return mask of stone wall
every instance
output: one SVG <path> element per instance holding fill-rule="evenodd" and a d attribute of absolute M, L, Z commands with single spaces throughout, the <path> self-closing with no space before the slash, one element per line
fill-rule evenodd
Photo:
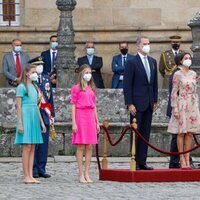
<path fill-rule="evenodd" d="M 137 0 L 77 0 L 77 5 L 75 10 L 73 13 L 74 26 L 75 30 L 76 57 L 82 56 L 84 53 L 84 43 L 88 40 L 93 40 L 96 44 L 96 53 L 103 57 L 104 65 L 102 70 L 105 83 L 107 87 L 111 87 L 111 76 L 112 78 L 111 64 L 112 56 L 118 53 L 118 43 L 123 40 L 130 42 L 130 52 L 135 54 L 136 50 L 134 42 L 137 35 L 141 34 L 149 37 L 151 41 L 152 56 L 159 60 L 160 53 L 169 48 L 169 36 L 176 34 L 180 34 L 183 38 L 182 49 L 189 50 L 191 45 L 191 32 L 187 24 L 189 21 L 199 9 L 200 0 L 184 0 L 184 4 L 182 0 L 169 0 L 166 2 L 159 0 L 145 0 L 141 1 Z M 1 35 L 0 42 L 0 63 L 1 63 L 3 55 L 11 49 L 10 43 L 12 39 L 18 37 L 23 40 L 23 48 L 32 58 L 48 48 L 49 36 L 55 33 L 57 29 L 59 20 L 59 12 L 56 7 L 55 1 L 47 0 L 45 2 L 38 0 L 22 0 L 20 5 L 21 9 L 21 25 L 18 27 L 1 27 L 0 31 Z M 0 67 L 0 86 L 4 86 L 4 77 L 2 73 L 2 67 Z M 162 79 L 159 75 L 159 83 L 163 82 Z"/>
<path fill-rule="evenodd" d="M 55 141 L 50 141 L 49 148 L 49 155 L 61 155 L 65 154 L 69 155 L 73 155 L 75 151 L 71 144 L 71 117 L 70 94 L 68 89 L 56 89 L 54 92 L 56 116 L 55 120 L 56 122 L 56 127 L 57 137 Z M 115 142 L 119 138 L 120 134 L 125 126 L 129 125 L 129 116 L 125 107 L 124 102 L 122 90 L 107 89 L 103 90 L 97 90 L 97 106 L 100 124 L 101 122 L 102 124 L 106 116 L 110 123 L 109 129 L 112 138 Z M 15 132 L 16 113 L 15 108 L 15 89 L 9 89 L 1 88 L 0 91 L 0 156 L 18 156 L 22 153 L 20 147 L 13 144 Z M 167 90 L 163 90 L 159 92 L 159 107 L 155 113 L 153 119 L 152 129 L 151 136 L 151 143 L 152 143 L 162 149 L 169 150 L 170 138 L 170 134 L 166 132 L 167 128 L 168 119 L 165 115 L 166 111 L 167 99 Z M 116 147 L 109 147 L 108 155 L 112 156 L 125 156 L 129 155 L 130 145 L 130 137 L 129 133 L 127 133 L 121 143 Z M 102 146 L 103 136 L 100 132 L 99 139 L 100 154 L 102 154 Z M 149 150 L 149 156 L 159 156 L 160 154 L 152 150 Z M 194 152 L 199 154 L 199 151 Z"/>

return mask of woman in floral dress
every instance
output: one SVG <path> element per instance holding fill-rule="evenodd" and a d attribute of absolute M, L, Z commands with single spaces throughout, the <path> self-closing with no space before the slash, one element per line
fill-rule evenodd
<path fill-rule="evenodd" d="M 178 151 L 181 152 L 191 149 L 192 139 L 192 134 L 199 133 L 200 131 L 200 118 L 199 105 L 197 91 L 197 73 L 190 69 L 191 63 L 191 55 L 185 52 L 178 55 L 177 58 L 177 63 L 181 69 L 175 73 L 173 79 L 173 87 L 171 95 L 172 115 L 168 127 L 168 132 L 175 134 L 177 134 L 177 141 Z M 184 168 L 190 169 L 190 164 L 189 153 L 180 155 L 180 167 L 186 169 Z"/>

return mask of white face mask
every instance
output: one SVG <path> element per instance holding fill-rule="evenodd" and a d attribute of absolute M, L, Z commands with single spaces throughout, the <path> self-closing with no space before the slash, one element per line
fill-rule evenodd
<path fill-rule="evenodd" d="M 183 61 L 183 66 L 190 68 L 189 67 L 191 66 L 192 62 L 190 59 L 187 59 Z"/>
<path fill-rule="evenodd" d="M 144 45 L 142 49 L 142 51 L 146 54 L 148 54 L 150 51 L 150 45 Z"/>
<path fill-rule="evenodd" d="M 37 65 L 36 70 L 37 74 L 42 74 L 43 70 L 43 65 Z"/>
<path fill-rule="evenodd" d="M 53 50 L 57 49 L 58 43 L 59 42 L 51 42 L 51 47 Z"/>
<path fill-rule="evenodd" d="M 20 46 L 15 46 L 14 49 L 14 51 L 18 53 L 22 51 L 22 47 Z"/>
<path fill-rule="evenodd" d="M 92 74 L 90 73 L 85 74 L 83 75 L 83 79 L 88 82 L 91 80 L 92 76 Z"/>
<path fill-rule="evenodd" d="M 87 48 L 87 54 L 89 55 L 93 55 L 94 53 L 94 48 Z"/>
<path fill-rule="evenodd" d="M 29 77 L 31 81 L 37 81 L 38 79 L 38 75 L 36 72 L 31 74 L 30 75 Z"/>

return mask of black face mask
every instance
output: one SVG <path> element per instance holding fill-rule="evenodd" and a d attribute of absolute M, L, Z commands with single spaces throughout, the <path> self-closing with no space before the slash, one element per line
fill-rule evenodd
<path fill-rule="evenodd" d="M 180 44 L 174 43 L 173 45 L 172 43 L 172 48 L 176 51 L 180 48 Z"/>
<path fill-rule="evenodd" d="M 126 48 L 122 48 L 124 49 L 120 49 L 120 51 L 122 55 L 126 55 L 128 53 L 128 49 Z"/>

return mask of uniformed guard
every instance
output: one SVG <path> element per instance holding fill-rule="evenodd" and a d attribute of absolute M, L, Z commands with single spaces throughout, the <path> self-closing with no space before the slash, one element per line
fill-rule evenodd
<path fill-rule="evenodd" d="M 181 53 L 184 51 L 180 50 L 180 46 L 181 36 L 175 35 L 174 35 L 170 37 L 169 38 L 171 42 L 171 46 L 172 48 L 161 53 L 159 65 L 159 69 L 161 76 L 162 74 L 163 79 L 163 83 L 162 88 L 164 89 L 168 89 L 168 83 L 169 77 L 173 72 L 176 68 L 177 67 L 175 63 L 174 58 L 176 54 Z"/>
<path fill-rule="evenodd" d="M 43 65 L 44 63 L 41 56 L 39 56 L 29 61 L 29 63 L 36 65 L 36 70 L 38 74 L 38 80 L 37 82 L 39 98 L 39 104 L 40 112 L 46 127 L 46 133 L 42 133 L 43 137 L 43 144 L 40 144 L 36 145 L 35 149 L 35 153 L 33 171 L 33 177 L 39 177 L 48 178 L 52 176 L 46 173 L 46 168 L 48 153 L 48 147 L 49 139 L 50 125 L 54 124 L 54 119 L 55 115 L 54 108 L 53 97 L 52 88 L 49 76 L 43 73 Z"/>

